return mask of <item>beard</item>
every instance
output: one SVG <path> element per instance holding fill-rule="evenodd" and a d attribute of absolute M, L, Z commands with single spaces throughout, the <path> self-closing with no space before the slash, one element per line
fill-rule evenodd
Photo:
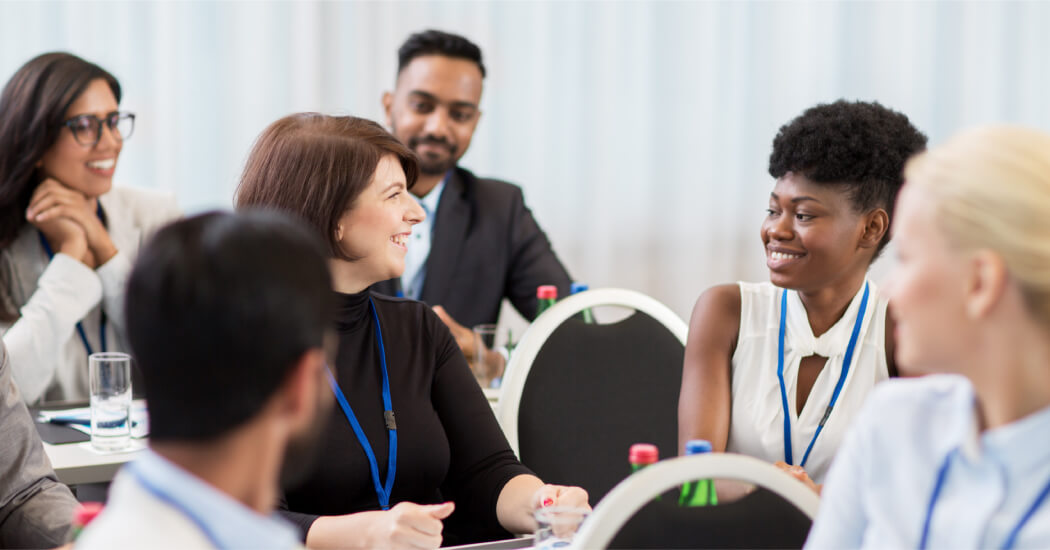
<path fill-rule="evenodd" d="M 328 428 L 333 399 L 329 393 L 327 400 L 324 395 L 318 395 L 316 401 L 315 420 L 302 432 L 288 442 L 285 448 L 284 458 L 281 465 L 279 481 L 281 489 L 294 488 L 304 481 L 312 471 L 319 453 L 321 438 Z M 328 383 L 318 385 L 321 393 L 328 389 Z"/>
<path fill-rule="evenodd" d="M 417 154 L 420 170 L 423 174 L 433 176 L 442 175 L 455 166 L 458 159 L 457 154 L 457 148 L 445 139 L 428 135 L 420 137 L 413 137 L 408 139 L 407 147 Z M 421 153 L 417 150 L 421 144 L 445 148 L 448 153 L 446 157 L 437 156 L 432 154 Z"/>

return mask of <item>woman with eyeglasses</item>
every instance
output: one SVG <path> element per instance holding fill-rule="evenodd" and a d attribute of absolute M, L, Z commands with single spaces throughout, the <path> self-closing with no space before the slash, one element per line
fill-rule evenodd
<path fill-rule="evenodd" d="M 140 189 L 113 187 L 112 179 L 122 147 L 134 128 L 135 115 L 118 110 L 122 90 L 116 78 L 100 67 L 68 53 L 47 53 L 30 60 L 11 77 L 0 95 L 0 329 L 11 357 L 14 377 L 26 402 L 84 399 L 88 396 L 87 356 L 95 352 L 124 350 L 122 313 L 123 287 L 134 257 L 146 234 L 179 214 L 171 197 Z"/>

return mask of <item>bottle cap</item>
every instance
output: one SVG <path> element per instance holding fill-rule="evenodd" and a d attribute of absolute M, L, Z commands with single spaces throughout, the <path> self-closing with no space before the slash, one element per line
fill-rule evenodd
<path fill-rule="evenodd" d="M 689 440 L 685 446 L 685 454 L 690 455 L 708 453 L 712 451 L 712 446 L 710 442 L 706 440 Z"/>
<path fill-rule="evenodd" d="M 629 453 L 629 461 L 633 464 L 651 464 L 657 462 L 659 458 L 659 454 L 658 449 L 655 445 L 643 443 L 631 445 Z"/>
<path fill-rule="evenodd" d="M 83 502 L 74 511 L 73 525 L 81 527 L 87 526 L 94 518 L 100 514 L 103 509 L 103 503 L 99 502 Z"/>
<path fill-rule="evenodd" d="M 553 285 L 542 285 L 537 287 L 537 299 L 557 299 L 557 287 Z"/>
<path fill-rule="evenodd" d="M 574 294 L 585 291 L 589 290 L 589 286 L 585 283 L 573 282 L 570 288 L 570 294 Z"/>

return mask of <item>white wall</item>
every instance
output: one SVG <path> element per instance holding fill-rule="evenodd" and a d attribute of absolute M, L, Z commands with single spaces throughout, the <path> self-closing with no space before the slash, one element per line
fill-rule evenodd
<path fill-rule="evenodd" d="M 820 2 L 432 2 L 350 3 L 274 2 L 178 3 L 56 2 L 0 3 L 0 79 L 4 80 L 33 55 L 55 49 L 69 50 L 112 70 L 125 88 L 124 107 L 138 113 L 138 127 L 121 158 L 118 182 L 175 191 L 187 212 L 228 206 L 252 139 L 272 120 L 293 111 L 312 110 L 380 118 L 379 95 L 394 82 L 397 47 L 410 32 L 432 27 L 466 34 L 482 46 L 488 71 L 479 130 L 463 164 L 477 172 L 517 182 L 574 277 L 596 286 L 627 286 L 655 296 L 686 318 L 699 291 L 715 283 L 766 277 L 757 232 L 772 181 L 765 171 L 771 140 L 778 127 L 810 105 L 843 97 L 878 101 L 906 113 L 937 144 L 962 127 L 985 122 L 1016 122 L 1050 130 L 1050 2 Z"/>

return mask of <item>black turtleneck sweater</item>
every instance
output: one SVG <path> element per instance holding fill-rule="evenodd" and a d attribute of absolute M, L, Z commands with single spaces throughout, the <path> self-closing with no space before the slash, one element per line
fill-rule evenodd
<path fill-rule="evenodd" d="M 516 459 L 490 407 L 449 330 L 423 302 L 375 295 L 366 292 L 350 295 L 337 293 L 339 350 L 334 371 L 339 384 L 375 453 L 381 481 L 386 481 L 389 441 L 383 418 L 382 383 L 379 352 L 369 298 L 373 299 L 380 321 L 390 381 L 391 397 L 397 428 L 397 465 L 390 505 L 405 501 L 428 505 L 453 500 L 456 510 L 444 523 L 444 545 L 458 544 L 511 537 L 497 521 L 496 506 L 500 491 L 513 476 L 532 473 Z M 304 536 L 319 515 L 338 515 L 380 509 L 366 455 L 338 402 L 334 404 L 316 462 L 302 484 L 285 490 L 281 513 L 301 527 Z"/>

